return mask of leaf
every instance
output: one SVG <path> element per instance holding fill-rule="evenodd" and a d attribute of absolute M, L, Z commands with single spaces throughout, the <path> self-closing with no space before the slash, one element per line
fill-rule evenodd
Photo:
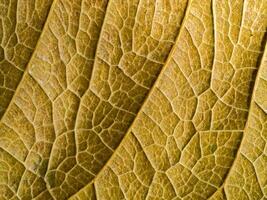
<path fill-rule="evenodd" d="M 223 1 L 201 0 L 127 0 L 74 0 L 70 1 L 64 0 L 47 1 L 35 0 L 9 0 L 0 3 L 1 16 L 0 75 L 0 199 L 133 199 L 243 199 L 267 199 L 267 152 L 265 147 L 267 139 L 267 52 L 266 48 L 267 0 L 231 0 Z"/>

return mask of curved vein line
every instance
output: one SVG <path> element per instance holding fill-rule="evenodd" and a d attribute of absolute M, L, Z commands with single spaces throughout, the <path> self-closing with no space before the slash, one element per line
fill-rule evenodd
<path fill-rule="evenodd" d="M 117 147 L 114 152 L 97 174 L 88 184 L 83 187 L 70 197 L 69 198 L 73 197 L 76 194 L 81 191 L 86 187 L 91 184 L 95 182 L 95 181 L 101 173 L 103 171 L 108 167 L 108 165 L 113 159 L 118 149 L 121 147 L 124 140 L 131 131 L 133 125 L 136 120 L 141 113 L 141 111 L 144 106 L 148 100 L 148 98 L 152 92 L 156 87 L 160 78 L 168 65 L 172 57 L 172 55 L 175 51 L 177 48 L 177 44 L 179 40 L 181 31 L 183 29 L 185 21 L 189 13 L 191 2 L 193 0 L 188 0 L 187 3 L 185 13 L 183 17 L 181 25 L 175 41 L 174 44 L 164 65 L 159 73 L 158 77 L 156 80 L 148 93 L 137 114 L 131 125 L 130 125 L 123 138 Z"/>
<path fill-rule="evenodd" d="M 96 56 L 99 48 L 99 44 L 102 37 L 103 32 L 103 28 L 105 23 L 107 19 L 107 11 L 109 7 L 110 3 L 110 1 L 108 1 L 106 6 L 105 9 L 105 15 L 102 24 L 100 28 L 100 33 L 97 41 L 95 53 L 93 64 L 91 72 L 89 79 L 88 87 L 87 88 L 81 96 L 79 100 L 79 103 L 74 123 L 74 136 L 76 151 L 76 155 L 77 153 L 77 148 L 78 146 L 76 136 L 77 124 L 78 115 L 80 111 L 81 107 L 81 103 L 85 95 L 89 90 L 93 74 L 93 71 L 95 67 L 96 59 L 97 58 Z"/>
<path fill-rule="evenodd" d="M 90 79 L 89 82 L 88 86 L 84 93 L 83 93 L 79 99 L 79 103 L 75 118 L 73 133 L 74 135 L 75 151 L 76 149 L 75 155 L 77 155 L 77 148 L 78 146 L 75 131 L 76 133 L 77 127 L 76 129 L 77 124 L 77 120 L 79 111 L 81 106 L 81 103 L 82 99 L 88 90 L 89 89 L 90 81 L 92 76 L 92 72 L 91 70 L 91 74 L 89 78 Z M 49 170 L 49 166 L 51 161 L 51 156 L 54 146 L 56 139 L 55 137 L 55 140 L 52 145 L 50 152 L 49 161 L 47 166 L 47 170 L 45 176 L 45 178 Z M 96 49 L 95 54 L 96 56 L 97 49 L 101 35 L 102 30 L 103 26 L 106 17 L 106 13 L 103 20 L 103 21 L 100 28 L 101 29 L 100 32 L 96 46 L 97 46 Z M 80 23 L 80 19 L 82 14 L 83 4 L 84 3 L 83 0 L 81 0 L 80 12 L 79 21 L 79 25 Z M 92 69 L 94 68 L 95 63 L 95 59 L 94 57 L 94 61 Z M 105 8 L 105 12 L 107 10 L 108 2 Z M 57 98 L 64 93 L 65 89 Z M 80 165 L 78 164 L 80 163 L 76 162 L 77 165 Z M 76 156 L 75 157 L 76 159 Z M 47 185 L 47 182 L 46 183 Z"/>
<path fill-rule="evenodd" d="M 0 122 L 2 122 L 2 118 L 3 120 L 6 114 L 10 109 L 11 105 L 13 102 L 19 90 L 24 79 L 26 75 L 29 71 L 30 65 L 33 58 L 36 52 L 36 50 L 38 47 L 42 37 L 43 37 L 44 31 L 48 25 L 47 26 L 50 17 L 51 19 L 52 10 L 54 10 L 54 8 L 56 0 L 53 0 L 53 1 L 49 9 L 45 22 L 41 31 L 41 33 L 36 43 L 34 50 L 31 55 L 27 64 L 26 63 L 26 67 L 22 76 L 12 97 L 4 113 L 0 118 Z"/>
<path fill-rule="evenodd" d="M 208 199 L 212 198 L 215 193 L 220 190 L 224 191 L 225 195 L 226 196 L 227 196 L 225 191 L 224 188 L 226 183 L 230 176 L 232 170 L 236 164 L 238 155 L 241 153 L 241 145 L 243 144 L 245 131 L 247 129 L 248 123 L 248 119 L 250 118 L 251 112 L 250 112 L 252 105 L 253 98 L 255 95 L 255 89 L 258 82 L 259 76 L 260 66 L 261 66 L 264 59 L 263 59 L 266 53 L 267 55 L 266 47 L 267 46 L 263 47 L 263 52 L 259 58 L 259 68 L 256 75 L 255 80 L 252 91 L 251 99 L 250 100 L 250 104 L 248 110 L 248 114 L 246 122 L 243 132 L 240 143 L 238 148 L 231 166 L 228 171 L 224 180 L 221 184 L 221 186 L 210 195 L 207 199 Z M 242 12 L 242 18 L 240 24 L 240 30 L 238 36 L 238 42 L 241 34 L 241 32 L 242 26 L 244 18 L 244 14 L 245 0 L 243 1 Z M 215 33 L 214 31 L 214 33 L 214 36 L 216 40 Z M 214 56 L 216 55 L 214 51 Z M 231 56 L 230 60 L 232 58 L 232 54 Z M 211 2 L 214 3 L 214 0 Z M 265 38 L 264 36 L 263 40 Z M 213 62 L 215 60 L 214 58 Z M 213 14 L 215 13 L 214 11 Z M 213 21 L 215 21 L 214 19 Z M 215 30 L 215 28 L 213 29 Z M 216 42 L 215 40 L 214 42 Z M 214 10 L 214 7 L 213 8 Z M 214 49 L 215 51 L 215 48 Z"/>
<path fill-rule="evenodd" d="M 230 176 L 231 172 L 236 164 L 237 162 L 237 158 L 240 153 L 241 156 L 241 146 L 242 146 L 244 142 L 244 138 L 245 130 L 247 130 L 248 126 L 248 121 L 251 117 L 252 113 L 250 111 L 252 107 L 252 103 L 255 95 L 256 89 L 255 89 L 258 83 L 260 74 L 262 68 L 260 67 L 262 66 L 264 61 L 264 57 L 267 56 L 267 48 L 266 38 L 265 41 L 265 46 L 261 48 L 263 48 L 263 53 L 259 56 L 258 61 L 259 59 L 259 67 L 256 75 L 255 80 L 252 91 L 251 100 L 250 98 L 250 103 L 248 111 L 248 114 L 246 122 L 241 139 L 240 144 L 236 153 L 236 155 L 231 166 L 228 171 L 228 172 L 225 177 L 223 182 L 219 188 L 215 192 L 222 188 L 223 190 Z M 264 34 L 267 35 L 267 32 Z M 226 197 L 227 195 L 225 191 Z"/>

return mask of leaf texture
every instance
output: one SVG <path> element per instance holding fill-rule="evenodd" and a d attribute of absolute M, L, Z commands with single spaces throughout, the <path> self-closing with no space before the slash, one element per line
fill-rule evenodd
<path fill-rule="evenodd" d="M 0 119 L 0 199 L 78 200 L 89 199 L 135 199 L 160 200 L 179 199 L 214 200 L 225 199 L 252 200 L 267 199 L 267 52 L 266 48 L 267 0 L 126 0 L 56 0 L 52 1 L 30 0 L 2 0 L 0 4 Z"/>

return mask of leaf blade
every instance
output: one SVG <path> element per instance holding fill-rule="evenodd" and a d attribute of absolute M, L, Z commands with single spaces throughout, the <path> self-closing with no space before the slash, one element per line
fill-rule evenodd
<path fill-rule="evenodd" d="M 30 63 L 9 106 L 0 123 L 0 170 L 5 169 L 0 174 L 1 190 L 5 191 L 4 198 L 25 199 L 129 199 L 260 199 L 266 196 L 265 158 L 266 108 L 266 96 L 264 92 L 266 84 L 266 52 L 263 56 L 263 47 L 266 43 L 266 0 L 227 1 L 191 0 L 190 2 L 178 0 L 169 1 L 161 0 L 99 1 L 81 0 L 79 1 L 56 1 L 54 4 Z M 17 174 L 13 174 L 12 163 L 18 166 Z"/>

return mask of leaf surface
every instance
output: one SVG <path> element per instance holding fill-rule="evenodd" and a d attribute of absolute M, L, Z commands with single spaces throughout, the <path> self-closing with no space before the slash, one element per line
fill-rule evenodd
<path fill-rule="evenodd" d="M 10 1 L 0 3 L 2 21 L 0 32 L 1 40 L 0 61 L 0 117 L 0 199 L 166 199 L 256 199 L 267 199 L 267 154 L 266 150 L 267 130 L 267 52 L 266 48 L 267 8 L 267 0 L 238 0 L 234 1 L 190 0 L 112 0 L 108 1 L 80 0 L 30 1 L 26 0 Z"/>

